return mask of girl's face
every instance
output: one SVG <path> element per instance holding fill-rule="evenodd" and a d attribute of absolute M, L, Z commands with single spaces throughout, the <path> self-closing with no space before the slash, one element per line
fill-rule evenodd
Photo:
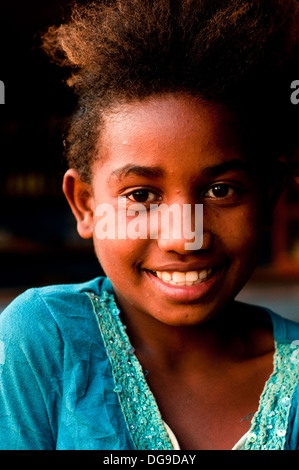
<path fill-rule="evenodd" d="M 107 117 L 99 146 L 100 158 L 94 162 L 92 183 L 90 195 L 85 197 L 85 212 L 81 210 L 81 219 L 77 216 L 79 233 L 86 238 L 93 235 L 96 254 L 103 269 L 111 281 L 119 304 L 126 314 L 148 315 L 166 324 L 179 326 L 200 324 L 219 313 L 237 294 L 249 277 L 257 261 L 262 230 L 262 204 L 257 182 L 246 161 L 244 150 L 234 128 L 232 117 L 219 106 L 204 103 L 193 97 L 171 94 L 121 106 Z M 117 218 L 119 200 L 128 207 L 137 202 L 142 203 L 146 210 L 141 217 L 149 217 L 149 204 L 166 205 L 203 204 L 203 243 L 200 249 L 186 249 L 186 238 L 175 238 L 170 230 L 168 239 L 156 238 L 98 239 L 96 227 L 101 218 L 95 210 L 102 204 L 110 204 L 114 209 Z M 127 216 L 128 223 L 133 219 Z"/>

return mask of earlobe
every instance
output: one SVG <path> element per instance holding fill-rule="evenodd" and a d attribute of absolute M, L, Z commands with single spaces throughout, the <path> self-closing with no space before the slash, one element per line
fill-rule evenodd
<path fill-rule="evenodd" d="M 77 221 L 77 231 L 82 238 L 88 239 L 93 237 L 93 199 L 91 185 L 82 181 L 78 172 L 74 169 L 70 169 L 64 174 L 63 185 L 63 191 L 74 215 Z"/>

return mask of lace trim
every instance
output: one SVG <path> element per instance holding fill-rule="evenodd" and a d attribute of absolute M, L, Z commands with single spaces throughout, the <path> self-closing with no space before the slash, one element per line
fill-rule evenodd
<path fill-rule="evenodd" d="M 291 344 L 279 344 L 275 343 L 276 349 L 274 356 L 274 368 L 273 372 L 265 386 L 260 399 L 259 408 L 252 420 L 249 433 L 243 447 L 246 450 L 283 450 L 285 446 L 289 416 L 294 392 L 298 383 L 299 375 L 299 369 L 295 361 L 292 361 L 293 348 Z"/>
<path fill-rule="evenodd" d="M 113 391 L 118 394 L 119 400 L 129 433 L 136 449 L 155 450 L 173 450 L 171 440 L 165 427 L 155 399 L 149 388 L 145 378 L 145 374 L 136 356 L 119 316 L 120 312 L 116 305 L 113 293 L 104 292 L 99 296 L 89 292 L 85 292 L 91 300 L 110 362 L 115 384 Z M 299 378 L 299 369 L 296 361 L 292 361 L 293 348 L 291 344 L 281 344 L 275 343 L 274 370 L 266 384 L 261 396 L 258 410 L 253 417 L 243 448 L 245 450 L 284 450 L 292 400 Z"/>
<path fill-rule="evenodd" d="M 155 399 L 146 382 L 144 373 L 140 364 L 134 353 L 134 350 L 125 331 L 125 327 L 122 323 L 119 317 L 120 312 L 116 305 L 113 295 L 104 290 L 100 297 L 90 292 L 85 292 L 91 300 L 110 362 L 115 384 L 113 391 L 117 393 L 130 436 L 136 449 L 153 450 L 173 450 L 172 443 L 165 427 Z"/>

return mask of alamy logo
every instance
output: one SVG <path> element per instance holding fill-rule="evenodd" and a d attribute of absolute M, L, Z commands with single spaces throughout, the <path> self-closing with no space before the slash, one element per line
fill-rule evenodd
<path fill-rule="evenodd" d="M 0 104 L 5 104 L 5 87 L 4 82 L 0 80 Z"/>
<path fill-rule="evenodd" d="M 291 89 L 295 89 L 294 90 L 291 94 L 290 99 L 292 104 L 296 105 L 299 104 L 299 80 L 294 80 L 291 84 Z"/>
<path fill-rule="evenodd" d="M 98 219 L 95 226 L 95 234 L 98 239 L 129 239 L 133 240 L 140 239 L 164 239 L 185 240 L 184 244 L 185 250 L 197 250 L 202 247 L 203 239 L 203 204 L 197 204 L 193 205 L 189 204 L 173 204 L 169 206 L 166 204 L 152 204 L 148 207 L 140 203 L 131 204 L 127 207 L 123 202 L 123 198 L 119 196 L 117 208 L 108 203 L 97 205 L 95 215 Z"/>

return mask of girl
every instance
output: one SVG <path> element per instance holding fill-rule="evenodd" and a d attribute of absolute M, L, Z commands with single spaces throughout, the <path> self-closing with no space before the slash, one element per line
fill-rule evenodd
<path fill-rule="evenodd" d="M 289 97 L 289 86 L 294 74 L 298 41 L 298 6 L 296 1 L 216 0 L 97 0 L 88 4 L 75 6 L 67 23 L 50 29 L 43 38 L 45 51 L 71 71 L 68 81 L 78 96 L 78 108 L 71 121 L 65 147 L 69 165 L 62 187 L 77 221 L 78 233 L 84 238 L 93 238 L 96 255 L 107 277 L 101 277 L 79 285 L 67 285 L 30 289 L 13 302 L 1 316 L 0 449 L 299 449 L 299 405 L 297 345 L 299 326 L 266 309 L 234 301 L 257 264 L 263 231 L 271 224 L 271 213 L 287 179 L 288 162 L 295 148 L 294 113 Z M 200 245 L 192 244 L 184 231 L 174 234 L 174 217 L 166 237 L 162 236 L 162 218 L 155 233 L 128 229 L 137 206 L 139 226 L 150 220 L 155 210 L 189 206 L 191 226 L 194 230 L 196 205 L 203 207 L 203 230 Z M 103 217 L 111 208 L 114 236 L 104 228 Z M 178 224 L 183 229 L 184 217 Z"/>

